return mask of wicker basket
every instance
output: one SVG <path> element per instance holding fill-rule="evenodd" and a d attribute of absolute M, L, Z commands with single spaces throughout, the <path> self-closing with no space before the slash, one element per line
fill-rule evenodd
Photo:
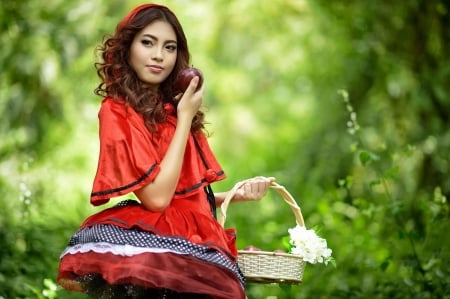
<path fill-rule="evenodd" d="M 245 277 L 248 282 L 263 283 L 267 284 L 276 283 L 298 284 L 302 282 L 303 274 L 306 263 L 301 256 L 284 253 L 260 251 L 256 251 L 238 250 L 238 264 Z M 284 200 L 291 208 L 296 219 L 296 223 L 300 226 L 305 226 L 301 210 L 293 198 L 284 187 L 276 183 L 272 183 L 271 188 L 278 192 Z M 228 194 L 221 206 L 221 211 L 218 222 L 224 227 L 228 205 L 235 194 L 237 189 L 242 186 L 242 183 L 236 185 Z"/>

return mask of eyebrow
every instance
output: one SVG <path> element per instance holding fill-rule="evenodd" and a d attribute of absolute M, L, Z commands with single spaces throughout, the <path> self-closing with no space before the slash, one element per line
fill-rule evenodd
<path fill-rule="evenodd" d="M 143 34 L 143 37 L 147 37 L 155 40 L 160 40 L 157 37 L 151 34 L 146 33 L 148 34 Z M 176 45 L 177 41 L 175 40 L 174 40 L 168 39 L 170 40 L 166 40 L 165 43 L 175 43 Z"/>

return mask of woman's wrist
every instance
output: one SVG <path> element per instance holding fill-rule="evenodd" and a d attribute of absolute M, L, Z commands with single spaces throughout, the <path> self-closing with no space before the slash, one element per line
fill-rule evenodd
<path fill-rule="evenodd" d="M 220 207 L 220 206 L 224 201 L 228 193 L 229 192 L 216 192 L 218 193 L 214 193 L 216 206 L 219 207 Z"/>

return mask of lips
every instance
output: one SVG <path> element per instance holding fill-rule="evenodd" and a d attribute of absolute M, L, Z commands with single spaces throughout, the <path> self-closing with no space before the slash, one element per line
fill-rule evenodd
<path fill-rule="evenodd" d="M 157 65 L 147 65 L 146 67 L 151 71 L 157 73 L 159 73 L 163 71 L 165 69 L 161 66 Z"/>

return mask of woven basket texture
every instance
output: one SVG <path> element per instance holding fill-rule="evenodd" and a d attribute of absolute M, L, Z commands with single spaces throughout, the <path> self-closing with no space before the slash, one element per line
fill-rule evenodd
<path fill-rule="evenodd" d="M 238 264 L 245 278 L 249 282 L 268 284 L 278 283 L 291 284 L 301 284 L 306 263 L 301 256 L 285 253 L 261 251 L 238 250 Z M 291 208 L 295 217 L 297 225 L 305 226 L 301 210 L 292 196 L 284 187 L 276 183 L 272 183 L 271 188 L 278 192 L 284 200 Z M 219 214 L 219 223 L 224 226 L 228 206 L 236 191 L 242 185 L 236 184 L 225 199 L 221 207 L 221 214 Z"/>
<path fill-rule="evenodd" d="M 240 250 L 238 253 L 238 264 L 245 277 L 248 282 L 263 283 L 267 284 L 276 283 L 298 284 L 302 282 L 304 270 L 307 263 L 299 256 L 288 254 L 269 252 L 262 251 L 260 252 Z"/>

